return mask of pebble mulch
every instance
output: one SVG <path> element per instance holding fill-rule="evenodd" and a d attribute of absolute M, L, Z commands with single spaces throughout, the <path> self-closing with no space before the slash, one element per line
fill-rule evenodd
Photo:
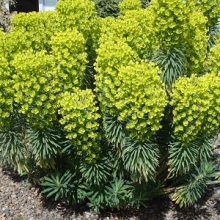
<path fill-rule="evenodd" d="M 145 220 L 200 220 L 220 220 L 220 185 L 209 186 L 204 195 L 197 204 L 193 207 L 181 209 L 176 205 L 167 197 L 158 198 L 150 202 L 147 208 L 143 208 L 139 210 L 124 210 L 113 212 L 106 210 L 105 212 L 97 213 L 91 212 L 85 207 L 77 207 L 77 212 L 73 207 L 46 199 L 40 194 L 40 189 L 31 185 L 23 178 L 16 174 L 13 170 L 9 169 L 0 168 L 0 220 L 69 220 L 73 219 L 78 220 L 90 220 L 99 219 L 108 220 L 119 219 L 138 220 L 136 219 Z"/>

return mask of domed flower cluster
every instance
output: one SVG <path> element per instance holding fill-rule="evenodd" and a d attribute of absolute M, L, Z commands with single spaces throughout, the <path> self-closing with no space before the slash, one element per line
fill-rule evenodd
<path fill-rule="evenodd" d="M 90 21 L 95 18 L 96 14 L 94 2 L 87 0 L 82 1 L 80 0 L 61 0 L 57 2 L 55 9 L 55 11 L 58 17 L 59 21 L 60 28 L 64 30 L 72 29 L 78 29 L 78 31 L 85 33 L 90 32 L 90 29 L 91 25 Z"/>
<path fill-rule="evenodd" d="M 10 124 L 10 120 L 9 119 L 10 115 L 13 111 L 13 91 L 12 87 L 13 83 L 11 77 L 10 71 L 7 60 L 4 57 L 0 56 L 0 104 L 0 119 L 1 117 L 0 124 L 0 131 L 7 129 Z"/>
<path fill-rule="evenodd" d="M 163 89 L 163 85 L 159 77 L 160 71 L 154 67 L 153 63 L 146 64 L 146 62 L 142 62 L 140 63 L 131 63 L 125 67 L 122 67 L 119 71 L 117 78 L 118 79 L 114 81 L 116 85 L 115 90 L 111 90 L 112 94 L 108 94 L 111 101 L 117 110 L 114 114 L 118 114 L 118 120 L 125 122 L 126 128 L 129 132 L 131 137 L 140 141 L 143 141 L 150 137 L 158 131 L 161 127 L 160 122 L 162 118 L 164 113 L 164 109 L 167 103 L 166 94 Z"/>
<path fill-rule="evenodd" d="M 153 0 L 150 5 L 149 10 L 153 12 L 152 13 L 153 17 L 152 18 L 155 32 L 157 33 L 157 37 L 159 40 L 160 47 L 165 49 L 166 48 L 172 46 L 170 45 L 175 46 L 179 44 L 182 38 L 183 34 L 187 27 L 183 25 L 186 25 L 186 17 L 189 13 L 190 8 L 189 8 L 184 4 L 182 0 L 173 1 L 165 0 L 160 1 L 154 0 Z"/>
<path fill-rule="evenodd" d="M 116 89 L 120 87 L 120 83 L 118 86 L 118 72 L 121 67 L 129 65 L 130 62 L 134 62 L 135 60 L 139 60 L 138 55 L 124 42 L 120 39 L 112 39 L 109 37 L 103 37 L 103 41 L 98 50 L 97 51 L 98 56 L 96 60 L 96 70 L 98 74 L 95 75 L 95 83 L 96 87 L 95 90 L 98 94 L 98 100 L 99 98 L 101 108 L 104 112 L 108 110 L 112 114 L 116 111 L 112 109 L 114 105 L 110 98 L 108 94 L 112 94 L 111 97 L 114 97 Z"/>
<path fill-rule="evenodd" d="M 124 42 L 119 38 L 117 43 L 116 40 L 110 40 L 100 45 L 97 58 L 96 69 L 98 73 L 95 78 L 96 80 L 96 90 L 101 106 L 102 111 L 114 116 L 116 115 L 120 121 L 124 121 L 127 129 L 131 137 L 140 141 L 142 141 L 152 136 L 156 131 L 160 129 L 160 121 L 162 118 L 165 106 L 167 102 L 165 93 L 163 89 L 163 84 L 160 79 L 160 70 L 151 63 L 147 64 L 147 61 L 139 59 L 137 54 Z"/>
<path fill-rule="evenodd" d="M 83 34 L 84 39 L 86 39 L 86 44 L 88 48 L 88 53 L 90 53 L 94 55 L 94 51 L 97 47 L 97 44 L 99 32 L 99 24 L 97 21 L 97 13 L 95 9 L 95 5 L 93 1 L 87 0 L 59 0 L 56 5 L 55 9 L 55 13 L 59 22 L 59 31 L 73 30 L 77 30 L 81 33 Z"/>
<path fill-rule="evenodd" d="M 213 73 L 209 73 L 201 77 L 196 77 L 195 75 L 190 78 L 182 77 L 177 80 L 173 87 L 172 99 L 171 104 L 174 108 L 173 113 L 174 132 L 176 137 L 182 142 L 187 144 L 196 139 L 200 135 L 206 136 L 210 136 L 213 132 L 217 130 L 219 126 L 220 114 L 220 78 Z"/>
<path fill-rule="evenodd" d="M 28 50 L 32 48 L 33 50 L 37 51 L 46 50 L 46 51 L 50 50 L 50 46 L 49 44 L 51 37 L 57 29 L 58 24 L 57 20 L 57 16 L 51 11 L 43 11 L 39 12 L 25 13 L 20 13 L 13 17 L 12 22 L 13 27 L 10 32 L 9 34 L 10 44 L 8 45 L 12 52 L 18 51 L 20 52 Z"/>
<path fill-rule="evenodd" d="M 141 6 L 141 1 L 139 0 L 123 0 L 123 1 L 119 3 L 120 13 L 120 15 L 123 15 L 127 13 L 125 12 L 132 10 L 136 10 L 140 9 L 142 5 Z"/>
<path fill-rule="evenodd" d="M 195 72 L 199 73 L 203 71 L 203 65 L 206 58 L 207 52 L 207 43 L 208 39 L 206 33 L 207 35 L 207 30 L 206 26 L 207 22 L 207 17 L 206 17 L 201 13 L 203 12 L 191 11 L 188 17 L 189 18 L 189 22 L 186 28 L 188 29 L 187 34 L 185 34 L 185 43 L 183 43 L 183 45 L 186 49 L 186 55 L 188 63 L 188 75 L 194 74 Z"/>
<path fill-rule="evenodd" d="M 31 49 L 25 53 L 18 53 L 14 58 L 11 64 L 15 71 L 12 77 L 13 78 L 14 100 L 16 103 L 20 105 L 20 113 L 26 115 L 28 121 L 35 126 L 42 127 L 50 125 L 52 121 L 56 116 L 56 95 L 59 90 L 59 85 L 56 79 L 57 72 L 55 67 L 54 56 L 46 55 L 44 51 L 34 53 Z"/>
<path fill-rule="evenodd" d="M 207 65 L 209 71 L 214 72 L 217 74 L 215 75 L 220 75 L 220 42 L 218 39 L 218 43 L 215 46 L 211 48 L 208 58 Z"/>
<path fill-rule="evenodd" d="M 220 5 L 218 0 L 201 0 L 199 1 L 195 0 L 191 2 L 193 3 L 194 2 L 196 10 L 201 11 L 202 11 L 204 15 L 208 18 L 207 26 L 210 27 L 211 27 L 217 23 L 219 17 L 220 9 Z"/>
<path fill-rule="evenodd" d="M 57 67 L 59 83 L 62 91 L 71 91 L 74 86 L 80 87 L 82 84 L 82 80 L 83 80 L 87 62 L 87 56 L 85 42 L 83 35 L 76 30 L 71 31 L 59 32 L 52 36 L 51 40 L 52 54 L 54 56 Z"/>
<path fill-rule="evenodd" d="M 185 48 L 184 52 L 186 55 L 188 63 L 187 70 L 188 68 L 188 75 L 200 71 L 203 66 L 204 61 L 206 56 L 207 42 L 207 37 L 206 35 L 207 31 L 206 24 L 208 19 L 204 15 L 201 11 L 195 9 L 195 2 L 191 1 L 184 1 L 180 0 L 174 1 L 166 0 L 156 1 L 158 0 L 153 0 L 149 9 L 152 13 L 153 18 L 153 25 L 152 27 L 156 33 L 156 38 L 155 42 L 160 48 L 164 49 L 176 47 L 177 48 Z"/>
<path fill-rule="evenodd" d="M 126 43 L 138 54 L 141 59 L 146 59 L 146 54 L 154 49 L 158 49 L 158 44 L 154 43 L 157 41 L 157 36 L 155 32 L 153 21 L 152 17 L 153 15 L 151 10 L 145 10 L 142 9 L 138 10 L 128 10 L 125 14 L 121 14 L 116 20 L 110 17 L 107 17 L 99 20 L 102 35 L 99 41 L 100 44 L 113 39 L 116 40 L 121 38 Z M 111 38 L 107 40 L 107 36 Z"/>
<path fill-rule="evenodd" d="M 220 80 L 219 75 L 215 75 L 217 74 L 213 72 L 211 73 L 204 75 L 206 76 L 201 77 L 202 84 L 208 84 L 207 93 L 207 100 L 209 101 L 208 105 L 209 107 L 206 113 L 205 121 L 203 126 L 202 127 L 202 132 L 205 137 L 205 135 L 209 136 L 215 134 L 215 132 L 219 129 L 220 113 Z"/>
<path fill-rule="evenodd" d="M 86 90 L 81 90 L 78 88 L 74 88 L 72 92 L 65 92 L 61 94 L 58 102 L 59 104 L 59 109 L 58 113 L 63 117 L 60 120 L 60 122 L 64 127 L 66 133 L 66 137 L 72 141 L 73 145 L 76 149 L 79 156 L 83 156 L 89 162 L 93 162 L 99 157 L 99 153 L 101 149 L 99 145 L 100 136 L 98 132 L 99 126 L 98 119 L 100 118 L 100 114 L 98 112 L 99 108 L 96 105 L 95 97 L 92 91 L 88 89 Z"/>

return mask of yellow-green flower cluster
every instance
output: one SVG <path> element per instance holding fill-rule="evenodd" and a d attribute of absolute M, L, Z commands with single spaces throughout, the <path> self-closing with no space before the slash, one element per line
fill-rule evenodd
<path fill-rule="evenodd" d="M 98 97 L 103 111 L 108 113 L 114 116 L 118 116 L 118 120 L 126 122 L 126 128 L 129 132 L 131 137 L 136 139 L 142 141 L 149 137 L 160 129 L 160 121 L 163 115 L 164 108 L 167 102 L 165 92 L 164 92 L 162 83 L 159 76 L 160 72 L 152 63 L 148 64 L 144 61 L 140 61 L 137 56 L 126 43 L 124 43 L 121 39 L 116 42 L 108 40 L 107 43 L 101 44 L 98 53 L 96 69 L 98 73 L 95 78 L 96 90 L 99 95 Z"/>
<path fill-rule="evenodd" d="M 83 31 L 89 30 L 91 23 L 90 25 L 91 18 L 92 20 L 96 16 L 96 12 L 94 4 L 94 2 L 87 0 L 61 0 L 59 1 L 58 1 L 55 7 L 55 12 L 57 13 L 61 27 L 61 28 L 68 29 L 73 29 L 77 28 L 79 32 L 85 32 Z"/>
<path fill-rule="evenodd" d="M 97 21 L 97 15 L 94 2 L 93 2 L 89 0 L 59 0 L 56 5 L 55 10 L 57 16 L 59 21 L 59 27 L 60 31 L 73 30 L 77 29 L 80 33 L 82 33 L 84 37 L 86 40 L 87 44 L 92 51 L 97 47 L 97 43 L 99 34 L 99 25 Z"/>
<path fill-rule="evenodd" d="M 157 37 L 153 28 L 152 29 L 153 23 L 152 25 L 151 15 L 152 15 L 150 10 L 146 10 L 140 9 L 142 10 L 129 11 L 124 15 L 119 17 L 119 18 L 111 28 L 112 33 L 114 31 L 115 35 L 123 37 L 124 41 L 135 51 L 137 52 L 140 58 L 146 58 L 146 55 L 148 51 L 152 51 L 153 49 L 157 49 L 157 44 L 154 42 Z"/>
<path fill-rule="evenodd" d="M 7 60 L 4 57 L 0 56 L 0 130 L 2 130 L 7 129 L 7 128 L 10 123 L 10 115 L 13 111 L 13 105 L 12 107 L 13 99 L 13 91 L 12 87 L 13 83 L 11 79 L 11 73 L 8 64 Z"/>
<path fill-rule="evenodd" d="M 145 10 L 142 9 L 138 10 L 130 10 L 126 11 L 126 14 L 121 15 L 116 19 L 109 17 L 99 19 L 101 30 L 102 35 L 106 35 L 107 36 L 112 35 L 111 39 L 117 39 L 121 38 L 125 42 L 138 54 L 141 59 L 145 59 L 147 51 L 151 51 L 154 49 L 158 49 L 157 44 L 155 44 L 155 39 L 157 39 L 153 26 L 152 13 L 150 10 Z M 99 43 L 103 43 L 104 41 L 109 40 L 102 36 Z"/>
<path fill-rule="evenodd" d="M 57 72 L 54 66 L 54 56 L 46 55 L 44 51 L 34 53 L 31 49 L 25 53 L 19 53 L 15 56 L 13 61 L 11 61 L 11 65 L 15 71 L 12 76 L 13 80 L 14 97 L 14 101 L 20 105 L 20 113 L 25 114 L 28 121 L 35 126 L 40 127 L 51 125 L 52 121 L 56 116 L 56 95 L 60 90 L 58 82 L 56 79 Z"/>
<path fill-rule="evenodd" d="M 207 116 L 205 118 L 205 122 L 202 128 L 202 132 L 206 135 L 208 136 L 213 134 L 218 128 L 219 130 L 220 114 L 220 79 L 219 75 L 216 75 L 216 73 L 210 73 L 201 78 L 202 79 L 204 84 L 208 83 L 208 91 L 207 89 L 209 100 L 209 105 L 208 103 L 209 108 L 207 112 Z"/>
<path fill-rule="evenodd" d="M 181 41 L 183 34 L 187 27 L 186 20 L 186 16 L 188 15 L 190 10 L 182 0 L 173 1 L 167 0 L 153 0 L 150 6 L 148 10 L 152 11 L 153 26 L 154 30 L 157 34 L 157 38 L 161 41 L 157 42 L 159 43 L 161 48 L 170 48 L 170 46 L 175 46 L 182 42 Z"/>
<path fill-rule="evenodd" d="M 220 76 L 220 42 L 218 39 L 218 43 L 215 46 L 211 48 L 208 58 L 207 64 L 208 70 L 215 73 L 215 74 Z"/>
<path fill-rule="evenodd" d="M 119 3 L 120 13 L 120 15 L 126 14 L 127 11 L 136 10 L 140 9 L 142 5 L 141 1 L 139 0 L 123 0 L 123 1 Z"/>
<path fill-rule="evenodd" d="M 67 133 L 66 137 L 72 141 L 74 147 L 76 147 L 77 153 L 79 156 L 83 156 L 89 162 L 95 161 L 98 157 L 101 149 L 98 143 L 100 137 L 98 131 L 99 127 L 99 123 L 96 121 L 101 117 L 97 110 L 99 109 L 96 105 L 95 97 L 92 91 L 88 89 L 86 90 L 81 90 L 78 88 L 74 88 L 72 93 L 70 92 L 65 92 L 60 95 L 59 102 L 58 100 L 60 109 L 58 113 L 62 115 L 60 122 L 64 127 L 64 129 Z"/>
<path fill-rule="evenodd" d="M 188 63 L 188 75 L 197 72 L 197 73 L 203 71 L 203 65 L 206 58 L 207 50 L 207 41 L 208 41 L 206 24 L 207 22 L 207 18 L 200 12 L 192 11 L 188 16 L 189 21 L 187 26 L 188 30 L 188 32 L 184 35 L 182 36 L 186 36 L 184 40 L 185 40 L 185 44 L 183 44 L 186 49 L 186 55 Z"/>
<path fill-rule="evenodd" d="M 101 33 L 106 35 L 112 32 L 112 30 L 114 27 L 114 23 L 117 22 L 118 19 L 114 19 L 116 18 L 109 16 L 104 18 L 100 17 L 99 16 L 98 21 Z"/>
<path fill-rule="evenodd" d="M 164 110 L 167 103 L 166 95 L 163 89 L 163 85 L 161 81 L 159 76 L 160 70 L 151 63 L 147 64 L 144 61 L 140 63 L 132 63 L 120 69 L 118 74 L 116 83 L 120 84 L 116 91 L 112 95 L 113 105 L 116 107 L 118 115 L 118 120 L 126 122 L 126 128 L 129 132 L 131 137 L 141 141 L 143 141 L 150 137 L 158 131 L 161 127 L 160 122 L 163 116 Z"/>
<path fill-rule="evenodd" d="M 201 11 L 202 11 L 204 15 L 208 18 L 208 22 L 207 24 L 209 27 L 215 25 L 217 22 L 219 17 L 220 11 L 220 4 L 219 0 L 199 0 L 201 1 L 194 0 L 195 4 L 196 10 Z"/>
<path fill-rule="evenodd" d="M 72 31 L 68 31 L 56 33 L 52 38 L 51 43 L 52 50 L 51 54 L 55 57 L 57 68 L 59 73 L 58 76 L 60 84 L 61 91 L 71 91 L 73 86 L 81 87 L 82 82 L 87 62 L 87 57 L 85 42 L 83 35 L 76 30 Z"/>
<path fill-rule="evenodd" d="M 202 135 L 207 136 L 211 135 L 219 127 L 220 113 L 220 78 L 213 73 L 209 73 L 201 77 L 197 77 L 194 75 L 190 78 L 183 77 L 178 79 L 174 85 L 173 89 L 171 105 L 174 107 L 173 114 L 174 132 L 176 137 L 181 141 L 186 144 L 188 144 L 192 141 L 196 139 L 198 135 Z"/>
<path fill-rule="evenodd" d="M 25 43 L 27 43 L 27 46 L 31 47 L 30 46 L 30 42 L 28 41 L 26 42 L 25 39 L 25 38 L 22 33 L 17 31 L 18 32 L 1 33 L 0 46 L 0 53 L 9 61 L 13 59 L 15 55 L 19 50 L 20 52 L 27 49 Z M 25 45 L 24 47 L 21 45 Z"/>
<path fill-rule="evenodd" d="M 8 63 L 10 59 L 8 58 L 12 56 L 11 55 L 12 51 L 9 49 L 11 49 L 10 47 L 11 43 L 13 43 L 13 42 L 9 42 L 9 33 L 6 33 L 1 30 L 0 31 L 0 56 L 5 58 L 7 61 Z"/>
<path fill-rule="evenodd" d="M 104 37 L 100 40 L 102 43 L 97 51 L 98 56 L 96 60 L 96 65 L 95 70 L 96 68 L 97 73 L 95 77 L 95 84 L 96 86 L 95 91 L 99 94 L 98 97 L 102 110 L 106 112 L 106 109 L 111 109 L 114 105 L 111 99 L 115 94 L 115 92 L 120 85 L 118 85 L 118 75 L 119 69 L 123 66 L 127 66 L 132 61 L 140 60 L 139 59 L 136 53 L 122 40 L 113 37 L 113 38 L 108 37 Z M 107 94 L 113 94 L 110 96 Z"/>
<path fill-rule="evenodd" d="M 150 53 L 154 50 L 159 49 L 158 42 L 160 39 L 158 38 L 158 34 L 155 30 L 153 17 L 154 15 L 153 11 L 147 8 L 146 9 L 142 9 L 133 11 L 127 11 L 125 15 L 123 16 L 119 16 L 118 22 L 121 26 L 118 28 L 116 28 L 117 32 L 117 37 L 121 33 L 125 40 L 135 51 L 137 51 L 140 57 L 144 59 L 146 58 L 146 53 Z M 136 32 L 134 31 L 137 30 Z"/>
<path fill-rule="evenodd" d="M 192 2 L 179 0 L 175 1 L 165 0 L 153 0 L 150 5 L 146 10 L 152 11 L 153 26 L 152 27 L 156 33 L 156 37 L 155 44 L 158 44 L 159 47 L 163 49 L 177 47 L 185 48 L 184 54 L 185 53 L 189 64 L 188 67 L 188 75 L 200 71 L 203 65 L 206 56 L 207 48 L 207 31 L 206 27 L 207 19 L 200 11 L 196 10 L 195 4 Z"/>
<path fill-rule="evenodd" d="M 43 11 L 41 12 L 19 13 L 13 17 L 12 22 L 13 26 L 9 34 L 10 45 L 8 45 L 11 49 L 12 52 L 19 51 L 19 52 L 28 50 L 31 48 L 36 51 L 45 50 L 49 50 L 49 42 L 51 37 L 57 29 L 58 23 L 55 12 L 49 11 Z"/>

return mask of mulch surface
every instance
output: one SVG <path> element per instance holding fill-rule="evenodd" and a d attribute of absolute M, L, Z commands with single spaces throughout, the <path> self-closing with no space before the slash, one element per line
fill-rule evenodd
<path fill-rule="evenodd" d="M 83 220 L 103 219 L 108 220 L 116 219 L 133 220 L 141 219 L 140 220 L 186 220 L 220 220 L 220 184 L 212 185 L 208 186 L 202 198 L 192 207 L 184 208 L 180 208 L 170 200 L 169 196 L 163 196 L 155 199 L 147 203 L 147 208 L 140 208 L 139 210 L 129 209 L 113 211 L 109 210 L 102 211 L 98 213 L 90 211 L 86 206 L 82 205 L 73 207 L 60 202 L 56 202 L 51 199 L 46 199 L 41 193 L 41 189 L 28 183 L 26 179 L 20 176 L 11 169 L 0 167 L 0 220 L 66 220 L 68 219 Z"/>

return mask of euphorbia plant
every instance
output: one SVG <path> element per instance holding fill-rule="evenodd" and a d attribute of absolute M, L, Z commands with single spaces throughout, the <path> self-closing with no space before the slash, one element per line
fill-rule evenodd
<path fill-rule="evenodd" d="M 94 3 L 88 0 L 60 0 L 57 4 L 54 12 L 42 12 L 16 15 L 12 21 L 13 26 L 8 34 L 0 32 L 0 60 L 0 81 L 1 153 L 21 173 L 25 173 L 36 180 L 40 181 L 45 188 L 43 192 L 50 196 L 73 203 L 88 202 L 88 206 L 95 209 L 108 207 L 116 208 L 145 205 L 145 201 L 163 193 L 173 192 L 173 198 L 180 206 L 193 204 L 200 198 L 206 186 L 213 178 L 218 177 L 214 162 L 210 162 L 213 151 L 213 139 L 218 132 L 220 116 L 219 48 L 218 31 L 218 19 L 220 8 L 218 1 L 187 1 L 153 0 L 144 10 L 139 1 L 124 0 L 119 4 L 120 16 L 101 18 L 97 16 Z"/>

